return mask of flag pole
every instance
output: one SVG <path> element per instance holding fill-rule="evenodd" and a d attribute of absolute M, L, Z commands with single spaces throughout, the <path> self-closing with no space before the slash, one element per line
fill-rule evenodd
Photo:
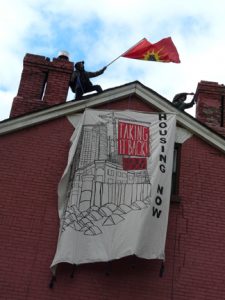
<path fill-rule="evenodd" d="M 120 58 L 123 54 L 122 54 L 116 58 L 106 65 L 106 67 L 107 67 Z"/>
<path fill-rule="evenodd" d="M 137 45 L 145 39 L 144 37 L 143 39 L 142 39 L 134 45 L 124 52 L 109 63 L 105 66 L 107 67 L 117 60 L 122 56 L 125 54 Z"/>

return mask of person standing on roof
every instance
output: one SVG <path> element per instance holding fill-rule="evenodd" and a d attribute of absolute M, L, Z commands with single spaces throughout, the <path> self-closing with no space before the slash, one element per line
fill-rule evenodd
<path fill-rule="evenodd" d="M 76 95 L 75 99 L 77 100 L 81 100 L 83 94 L 86 93 L 93 91 L 97 91 L 98 93 L 102 93 L 102 89 L 100 85 L 93 85 L 90 80 L 89 78 L 97 77 L 98 76 L 102 74 L 103 74 L 107 67 L 105 67 L 100 70 L 96 72 L 89 72 L 85 71 L 84 66 L 84 61 L 80 61 L 75 64 L 73 73 L 72 74 L 70 82 L 70 87 L 73 92 L 77 94 Z"/>

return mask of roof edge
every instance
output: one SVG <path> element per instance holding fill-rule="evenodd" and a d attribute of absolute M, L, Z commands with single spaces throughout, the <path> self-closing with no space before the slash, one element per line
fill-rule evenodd
<path fill-rule="evenodd" d="M 178 124 L 182 126 L 203 139 L 205 141 L 222 151 L 225 152 L 225 142 L 224 138 L 209 128 L 202 124 L 197 120 L 188 114 L 180 111 L 173 106 L 170 101 L 169 101 L 154 91 L 140 83 L 138 80 L 124 85 L 106 90 L 102 93 L 94 95 L 90 95 L 79 101 L 72 101 L 50 107 L 46 109 L 15 118 L 5 120 L 0 123 L 0 135 L 4 135 L 21 129 L 35 125 L 61 117 L 81 112 L 86 108 L 93 108 L 100 104 L 118 101 L 124 97 L 135 93 L 150 104 L 157 108 L 157 110 L 169 113 L 176 113 Z"/>

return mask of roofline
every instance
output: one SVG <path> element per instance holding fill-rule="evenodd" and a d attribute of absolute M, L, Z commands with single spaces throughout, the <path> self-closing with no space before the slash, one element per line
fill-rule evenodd
<path fill-rule="evenodd" d="M 159 111 L 170 113 L 176 113 L 177 117 L 177 123 L 187 129 L 201 138 L 205 141 L 222 151 L 225 152 L 225 139 L 220 135 L 213 131 L 213 130 L 202 124 L 197 120 L 188 114 L 180 111 L 172 105 L 172 103 L 154 91 L 140 83 L 138 80 L 130 83 L 117 87 L 106 90 L 102 93 L 98 94 L 90 95 L 84 98 L 84 100 L 78 101 L 72 101 L 57 105 L 32 113 L 27 114 L 22 116 L 5 120 L 0 123 L 0 135 L 4 135 L 15 131 L 35 125 L 61 117 L 80 112 L 87 108 L 93 108 L 101 104 L 107 104 L 105 103 L 120 101 L 121 98 L 134 94 L 142 98 L 147 102 L 155 107 Z"/>
<path fill-rule="evenodd" d="M 156 93 L 154 93 L 153 95 L 152 93 L 151 104 L 154 106 L 158 109 L 165 112 L 170 113 L 172 112 L 177 114 L 176 115 L 177 123 L 194 134 L 200 137 L 205 141 L 219 149 L 225 152 L 225 141 L 224 137 L 218 134 L 211 129 L 206 126 L 202 124 L 197 120 L 188 114 L 183 112 L 182 112 L 172 105 L 172 103 L 160 96 Z M 137 90 L 137 94 L 141 97 L 146 98 L 146 93 L 149 93 L 140 85 L 139 85 Z"/>

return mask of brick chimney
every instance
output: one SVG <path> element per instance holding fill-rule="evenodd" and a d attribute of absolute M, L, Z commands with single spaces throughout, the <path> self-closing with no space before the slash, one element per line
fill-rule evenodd
<path fill-rule="evenodd" d="M 26 54 L 23 63 L 23 69 L 17 96 L 14 98 L 10 114 L 10 117 L 14 117 L 39 110 L 51 106 L 65 102 L 68 94 L 69 82 L 73 68 L 73 63 L 63 57 L 54 58 L 53 61 L 43 56 L 30 54 Z"/>
<path fill-rule="evenodd" d="M 195 97 L 197 102 L 196 107 L 196 118 L 201 122 L 224 136 L 225 136 L 225 86 L 216 82 L 202 81 L 198 84 Z"/>

